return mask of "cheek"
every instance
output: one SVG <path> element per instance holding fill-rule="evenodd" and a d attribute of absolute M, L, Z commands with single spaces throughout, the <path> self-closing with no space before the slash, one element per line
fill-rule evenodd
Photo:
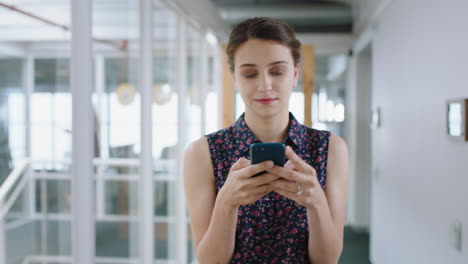
<path fill-rule="evenodd" d="M 295 84 L 294 76 L 287 76 L 287 77 L 279 79 L 276 82 L 276 87 L 282 91 L 291 91 L 293 88 Z"/>

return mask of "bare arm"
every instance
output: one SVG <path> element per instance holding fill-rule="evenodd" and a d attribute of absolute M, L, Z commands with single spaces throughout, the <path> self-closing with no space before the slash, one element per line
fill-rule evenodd
<path fill-rule="evenodd" d="M 269 184 L 276 186 L 275 192 L 295 201 L 299 204 L 306 207 L 309 226 L 308 253 L 310 262 L 316 264 L 336 264 L 341 254 L 343 246 L 343 237 L 344 221 L 348 182 L 348 161 L 347 146 L 343 139 L 337 136 L 332 134 L 330 138 L 328 156 L 326 193 L 322 188 L 318 180 L 316 170 L 299 157 L 290 147 L 286 147 L 285 154 L 289 160 L 283 167 L 275 166 L 267 171 L 274 175 L 283 177 Z M 302 189 L 302 193 L 297 193 L 299 184 Z"/>
<path fill-rule="evenodd" d="M 349 166 L 347 145 L 341 137 L 332 134 L 330 138 L 328 155 L 327 170 L 327 178 L 326 193 L 324 193 L 322 200 L 312 207 L 307 209 L 307 212 L 310 229 L 309 238 L 309 257 L 312 263 L 317 264 L 337 263 L 342 252 L 343 248 L 343 235 L 345 216 L 346 201 L 349 177 Z"/>
<path fill-rule="evenodd" d="M 184 161 L 184 185 L 194 242 L 197 257 L 200 263 L 228 263 L 232 256 L 234 250 L 235 236 L 235 232 L 237 220 L 237 212 L 238 208 L 223 206 L 224 201 L 220 195 L 216 196 L 216 189 L 213 172 L 207 140 L 203 137 L 193 143 L 186 151 Z"/>
<path fill-rule="evenodd" d="M 198 259 L 201 263 L 227 263 L 231 260 L 234 250 L 238 210 L 241 205 L 251 204 L 275 189 L 271 182 L 277 180 L 279 176 L 266 173 L 256 177 L 251 176 L 274 167 L 272 160 L 252 165 L 246 158 L 239 158 L 231 167 L 223 186 L 217 195 L 208 144 L 206 138 L 201 138 L 193 143 L 186 152 L 184 162 L 184 185 L 196 252 Z"/>

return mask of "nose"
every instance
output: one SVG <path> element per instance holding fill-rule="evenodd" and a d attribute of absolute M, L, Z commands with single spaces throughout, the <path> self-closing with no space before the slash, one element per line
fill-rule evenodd
<path fill-rule="evenodd" d="M 259 78 L 258 89 L 260 92 L 265 91 L 273 90 L 272 89 L 272 82 L 271 77 L 267 74 L 261 74 L 263 75 Z"/>

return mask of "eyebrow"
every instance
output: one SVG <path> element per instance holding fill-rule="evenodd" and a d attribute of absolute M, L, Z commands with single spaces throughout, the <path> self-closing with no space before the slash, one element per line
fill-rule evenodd
<path fill-rule="evenodd" d="M 281 61 L 276 61 L 269 64 L 268 66 L 275 65 L 275 64 L 279 64 L 283 63 L 288 64 L 288 62 L 283 60 L 279 60 Z M 239 68 L 246 67 L 258 66 L 256 64 L 252 64 L 248 63 L 247 64 L 243 64 L 239 66 Z"/>

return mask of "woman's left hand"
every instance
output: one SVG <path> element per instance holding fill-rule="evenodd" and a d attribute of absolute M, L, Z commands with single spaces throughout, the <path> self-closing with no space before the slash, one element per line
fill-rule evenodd
<path fill-rule="evenodd" d="M 275 166 L 266 172 L 282 177 L 284 179 L 278 179 L 270 183 L 268 183 L 277 187 L 274 191 L 279 194 L 297 202 L 299 204 L 306 207 L 308 209 L 312 209 L 322 204 L 326 199 L 325 193 L 322 188 L 318 180 L 316 172 L 314 168 L 303 160 L 288 146 L 285 150 L 286 157 L 290 160 L 283 167 L 279 166 Z M 300 189 L 303 192 L 300 194 Z"/>

